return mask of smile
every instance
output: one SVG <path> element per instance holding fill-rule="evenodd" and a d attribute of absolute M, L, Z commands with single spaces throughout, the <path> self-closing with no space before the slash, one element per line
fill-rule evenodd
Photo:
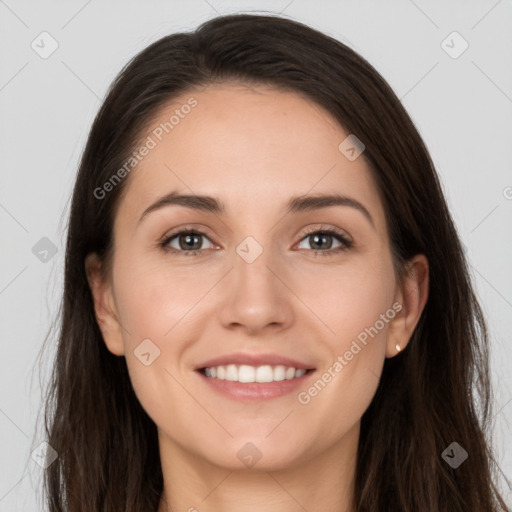
<path fill-rule="evenodd" d="M 315 369 L 298 369 L 281 365 L 274 366 L 268 365 L 257 366 L 228 364 L 228 365 L 213 366 L 197 369 L 196 372 L 211 391 L 233 400 L 245 403 L 259 402 L 288 395 L 295 392 L 305 385 L 305 379 L 309 379 L 310 375 L 315 373 Z"/>
<path fill-rule="evenodd" d="M 202 373 L 207 377 L 222 380 L 245 383 L 264 383 L 275 382 L 299 378 L 306 374 L 309 370 L 301 369 L 279 365 L 275 366 L 267 365 L 257 366 L 229 364 L 206 368 L 202 369 Z"/>

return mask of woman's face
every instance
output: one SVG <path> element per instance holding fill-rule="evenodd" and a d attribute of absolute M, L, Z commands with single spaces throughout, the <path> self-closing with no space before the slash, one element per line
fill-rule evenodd
<path fill-rule="evenodd" d="M 161 445 L 170 452 L 189 453 L 217 466 L 234 469 L 258 463 L 258 468 L 277 469 L 304 462 L 357 438 L 360 419 L 375 394 L 385 357 L 395 356 L 397 342 L 404 348 L 414 325 L 405 318 L 401 300 L 406 300 L 395 279 L 383 207 L 364 158 L 350 151 L 350 139 L 338 148 L 348 135 L 325 110 L 293 93 L 233 84 L 219 84 L 183 95 L 161 111 L 141 139 L 148 149 L 131 171 L 115 220 L 112 277 L 95 299 L 103 306 L 97 314 L 108 350 L 125 358 L 136 395 L 158 428 Z M 348 198 L 338 203 L 303 200 L 328 195 Z M 192 196 L 187 205 L 170 194 Z M 165 242 L 169 236 L 186 231 Z"/>

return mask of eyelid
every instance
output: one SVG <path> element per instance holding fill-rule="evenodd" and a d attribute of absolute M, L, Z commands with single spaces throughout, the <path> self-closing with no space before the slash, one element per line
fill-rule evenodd
<path fill-rule="evenodd" d="M 329 225 L 319 225 L 321 226 L 307 227 L 301 236 L 300 241 L 309 235 L 314 233 L 321 232 L 326 232 L 333 235 L 344 238 L 343 239 L 347 242 L 351 244 L 353 243 L 353 239 L 346 231 L 336 227 Z"/>
<path fill-rule="evenodd" d="M 169 246 L 171 240 L 183 234 L 194 234 L 208 239 L 213 246 L 217 245 L 211 240 L 209 235 L 202 228 L 198 228 L 190 225 L 186 225 L 171 231 L 167 233 L 158 241 L 158 245 L 164 249 L 170 252 L 186 254 L 204 253 L 208 250 L 204 249 L 186 251 L 174 248 Z"/>
<path fill-rule="evenodd" d="M 200 227 L 196 227 L 193 225 L 186 225 L 178 228 L 174 229 L 162 236 L 159 242 L 163 242 L 177 235 L 184 233 L 192 233 L 204 236 L 210 238 L 207 232 L 207 228 Z"/>

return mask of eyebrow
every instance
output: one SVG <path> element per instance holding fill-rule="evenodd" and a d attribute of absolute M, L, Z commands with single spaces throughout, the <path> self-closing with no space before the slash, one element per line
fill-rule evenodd
<path fill-rule="evenodd" d="M 373 219 L 367 208 L 357 200 L 340 194 L 329 194 L 327 195 L 305 195 L 292 197 L 288 202 L 286 206 L 286 214 L 293 213 L 298 213 L 319 210 L 334 206 L 344 206 L 353 208 L 362 213 L 372 226 L 376 228 Z M 225 205 L 217 198 L 211 196 L 201 195 L 192 195 L 182 194 L 173 191 L 160 198 L 149 206 L 143 213 L 138 222 L 139 223 L 152 212 L 168 206 L 180 206 L 200 211 L 217 214 L 225 214 L 226 210 Z"/>

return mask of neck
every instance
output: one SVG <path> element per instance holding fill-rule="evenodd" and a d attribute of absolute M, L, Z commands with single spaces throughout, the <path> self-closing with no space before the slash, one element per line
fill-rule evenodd
<path fill-rule="evenodd" d="M 354 482 L 360 424 L 358 423 L 337 444 L 313 458 L 306 458 L 291 464 L 287 469 L 273 470 L 257 470 L 255 466 L 249 470 L 232 470 L 214 465 L 180 447 L 159 430 L 159 439 L 164 483 L 164 487 L 158 512 L 186 511 L 191 512 L 210 512 L 222 510 L 222 512 L 253 512 L 264 510 L 268 512 L 295 512 L 299 510 L 318 510 L 344 512 L 354 511 L 353 503 Z"/>

